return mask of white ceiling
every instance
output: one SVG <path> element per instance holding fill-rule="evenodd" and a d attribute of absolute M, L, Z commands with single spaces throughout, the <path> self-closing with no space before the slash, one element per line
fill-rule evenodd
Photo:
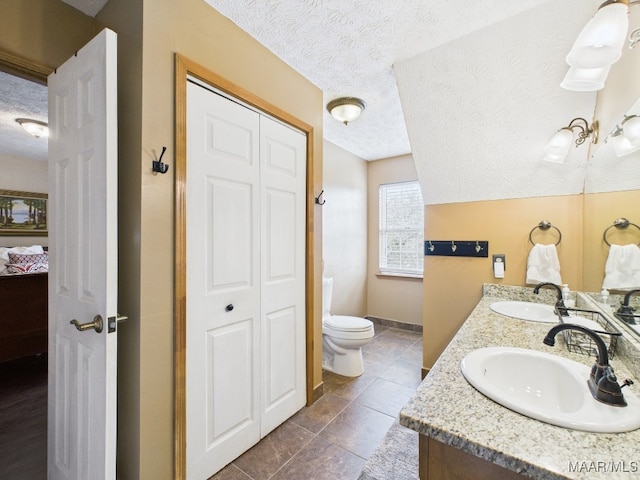
<path fill-rule="evenodd" d="M 596 11 L 600 0 L 410 0 L 203 0 L 237 24 L 323 91 L 325 103 L 339 96 L 360 96 L 368 105 L 360 118 L 346 126 L 332 119 L 325 110 L 323 138 L 368 161 L 412 153 L 427 203 L 439 203 L 575 193 L 582 191 L 588 148 L 574 149 L 566 166 L 542 165 L 540 159 L 544 144 L 555 131 L 579 115 L 591 120 L 596 94 L 563 91 L 558 85 L 567 69 L 564 58 L 580 29 Z M 106 4 L 106 0 L 62 0 L 92 17 Z"/>

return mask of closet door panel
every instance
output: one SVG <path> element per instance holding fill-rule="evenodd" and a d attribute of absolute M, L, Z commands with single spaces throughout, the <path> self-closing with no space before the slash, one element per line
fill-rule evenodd
<path fill-rule="evenodd" d="M 260 440 L 260 366 L 261 360 L 260 287 L 260 209 L 259 114 L 243 107 L 197 85 L 189 83 L 187 91 L 187 232 L 187 351 L 186 355 L 187 415 L 187 479 L 208 478 Z"/>
<path fill-rule="evenodd" d="M 305 380 L 305 250 L 306 136 L 267 117 L 261 117 L 261 211 L 262 277 L 262 327 L 264 333 L 262 339 L 262 421 L 261 432 L 264 436 L 304 406 L 306 401 Z"/>

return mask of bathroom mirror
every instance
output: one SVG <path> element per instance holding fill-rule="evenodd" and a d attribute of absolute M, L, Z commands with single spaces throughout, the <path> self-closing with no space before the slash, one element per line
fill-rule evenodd
<path fill-rule="evenodd" d="M 640 375 L 640 334 L 640 319 L 637 320 L 639 324 L 631 326 L 617 318 L 614 314 L 624 298 L 624 292 L 610 293 L 607 304 L 603 304 L 602 297 L 599 293 L 585 293 L 586 297 L 590 299 L 595 307 L 602 312 L 609 321 L 616 326 L 618 331 L 622 334 L 621 341 L 618 347 L 625 350 L 625 355 L 629 361 L 628 366 L 634 371 L 634 375 Z M 631 296 L 629 304 L 637 309 L 636 313 L 640 312 L 640 292 Z"/>
<path fill-rule="evenodd" d="M 608 318 L 612 323 L 618 326 L 618 330 L 623 333 L 634 338 L 633 343 L 640 347 L 640 318 L 635 319 L 636 325 L 630 325 L 614 315 L 623 302 L 626 292 L 613 290 L 610 293 L 609 298 L 605 301 L 600 293 L 596 293 L 586 292 L 586 294 Z M 634 315 L 640 315 L 640 292 L 631 295 L 628 305 L 635 309 Z"/>
<path fill-rule="evenodd" d="M 584 194 L 593 193 L 632 190 L 640 190 L 640 150 L 623 156 L 618 156 L 615 150 L 612 136 L 625 117 L 640 116 L 640 99 L 636 99 L 631 106 L 618 121 L 609 134 L 604 140 L 589 161 L 586 173 L 584 189 Z M 636 82 L 640 84 L 640 74 L 636 77 Z"/>
<path fill-rule="evenodd" d="M 640 35 L 640 2 L 633 2 L 629 11 L 629 40 L 624 48 L 621 59 L 613 65 L 603 89 L 597 92 L 594 116 L 600 122 L 600 142 L 592 146 L 585 176 L 584 191 L 585 219 L 587 223 L 595 202 L 599 205 L 606 203 L 606 207 L 601 207 L 610 217 L 611 222 L 620 217 L 625 217 L 633 223 L 640 224 L 640 211 L 637 207 L 635 192 L 640 191 L 640 151 L 618 157 L 613 146 L 612 134 L 626 116 L 640 115 L 640 42 L 636 43 Z M 604 278 L 604 267 L 608 253 L 608 249 L 602 240 L 605 226 L 599 225 L 584 233 L 594 238 L 584 239 L 586 248 L 587 241 L 597 243 L 589 251 L 585 250 L 585 272 L 594 262 L 599 265 L 591 274 L 601 273 Z M 620 330 L 640 340 L 640 335 L 610 313 L 610 320 L 621 325 Z M 610 241 L 622 244 L 640 241 L 614 231 Z M 616 311 L 625 293 L 612 291 L 608 302 Z M 637 294 L 631 297 L 631 304 L 636 306 L 640 313 L 640 298 Z M 589 296 L 596 302 L 600 301 L 600 293 L 590 293 Z M 628 192 L 619 196 L 611 192 Z M 592 284 L 589 289 L 600 288 Z"/>

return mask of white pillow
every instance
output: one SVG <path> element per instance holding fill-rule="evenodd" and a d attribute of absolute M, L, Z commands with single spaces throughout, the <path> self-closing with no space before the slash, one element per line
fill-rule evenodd
<path fill-rule="evenodd" d="M 6 274 L 7 272 L 6 265 L 9 261 L 9 252 L 13 253 L 24 254 L 40 254 L 44 253 L 44 248 L 40 245 L 31 245 L 33 246 L 21 247 L 0 247 L 0 274 Z"/>

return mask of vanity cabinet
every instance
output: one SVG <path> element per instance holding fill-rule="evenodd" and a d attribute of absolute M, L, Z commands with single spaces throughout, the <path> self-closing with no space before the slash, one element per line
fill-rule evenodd
<path fill-rule="evenodd" d="M 419 470 L 420 480 L 522 480 L 523 476 L 500 466 L 424 435 L 419 435 Z"/>
<path fill-rule="evenodd" d="M 490 307 L 494 302 L 508 300 L 553 303 L 555 298 L 542 298 L 533 294 L 531 288 L 485 285 L 483 297 L 441 355 L 410 400 L 400 412 L 400 424 L 419 433 L 419 467 L 421 480 L 506 480 L 527 478 L 541 480 L 592 480 L 596 478 L 613 478 L 617 480 L 638 479 L 634 464 L 637 459 L 637 447 L 640 443 L 640 429 L 622 433 L 592 433 L 554 426 L 522 415 L 500 405 L 486 397 L 467 382 L 460 370 L 461 361 L 472 351 L 486 347 L 501 346 L 527 349 L 550 353 L 590 366 L 594 362 L 592 357 L 569 351 L 560 343 L 554 348 L 542 343 L 552 324 L 520 320 L 495 313 Z M 611 362 L 619 379 L 630 378 L 638 383 L 625 363 L 627 349 L 621 349 Z"/>

